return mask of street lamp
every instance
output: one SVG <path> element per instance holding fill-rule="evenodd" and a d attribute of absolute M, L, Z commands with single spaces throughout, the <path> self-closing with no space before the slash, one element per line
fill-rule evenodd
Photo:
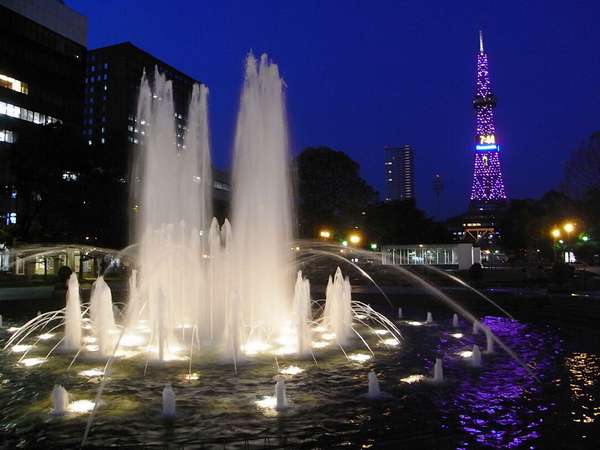
<path fill-rule="evenodd" d="M 567 222 L 563 225 L 563 229 L 567 234 L 567 241 L 566 239 L 567 245 L 567 262 L 571 263 L 571 249 L 570 251 L 569 246 L 570 235 L 574 232 L 576 227 L 575 223 L 571 222 Z"/>
<path fill-rule="evenodd" d="M 571 233 L 575 230 L 575 224 L 571 222 L 568 222 L 563 225 L 564 232 L 565 231 L 568 235 Z"/>
<path fill-rule="evenodd" d="M 351 244 L 356 245 L 360 243 L 361 241 L 361 236 L 358 234 L 354 233 L 350 235 L 348 239 Z"/>

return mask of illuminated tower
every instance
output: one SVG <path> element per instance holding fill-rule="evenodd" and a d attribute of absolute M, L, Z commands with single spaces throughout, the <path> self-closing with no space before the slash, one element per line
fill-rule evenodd
<path fill-rule="evenodd" d="M 496 139 L 494 119 L 494 111 L 496 100 L 491 88 L 487 54 L 484 49 L 482 32 L 480 30 L 479 39 L 479 50 L 477 54 L 477 72 L 475 97 L 473 103 L 476 115 L 476 139 L 473 178 L 470 200 L 472 209 L 479 211 L 493 210 L 504 204 L 507 198 L 503 181 L 500 160 L 500 147 Z"/>

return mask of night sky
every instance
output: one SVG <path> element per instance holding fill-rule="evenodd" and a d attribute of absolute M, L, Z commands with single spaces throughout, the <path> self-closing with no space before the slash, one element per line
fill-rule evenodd
<path fill-rule="evenodd" d="M 416 151 L 417 205 L 431 214 L 436 213 L 431 181 L 435 172 L 441 173 L 445 183 L 443 217 L 459 213 L 467 208 L 471 180 L 474 122 L 472 103 L 478 28 L 483 28 L 494 88 L 498 101 L 496 112 L 497 138 L 502 147 L 502 164 L 509 198 L 537 197 L 559 184 L 563 163 L 572 150 L 600 126 L 600 1 L 550 0 L 459 1 L 435 0 L 388 1 L 312 0 L 293 1 L 223 0 L 206 1 L 110 0 L 67 0 L 67 4 L 88 17 L 90 49 L 128 40 L 209 86 L 213 155 L 216 166 L 228 167 L 245 54 L 249 51 L 270 54 L 286 80 L 292 151 L 297 153 L 307 146 L 326 145 L 346 152 L 361 165 L 363 177 L 383 195 L 383 146 L 410 143 Z"/>

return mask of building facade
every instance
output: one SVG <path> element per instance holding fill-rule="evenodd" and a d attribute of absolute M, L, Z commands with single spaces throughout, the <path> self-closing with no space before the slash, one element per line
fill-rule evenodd
<path fill-rule="evenodd" d="M 467 270 L 474 264 L 481 263 L 481 252 L 479 247 L 476 247 L 469 243 L 461 243 L 457 244 L 438 244 L 428 245 L 424 244 L 408 245 L 395 245 L 381 246 L 382 265 L 429 265 L 453 268 L 460 270 Z"/>
<path fill-rule="evenodd" d="M 62 193 L 63 176 L 74 164 L 69 151 L 62 151 L 67 145 L 65 136 L 79 136 L 82 119 L 83 83 L 85 69 L 87 20 L 58 0 L 37 1 L 29 0 L 0 0 L 0 220 L 3 227 L 13 228 L 20 227 L 20 234 L 31 235 L 34 229 L 50 231 L 53 223 L 63 228 L 52 215 L 50 204 L 58 202 L 58 192 Z M 35 237 L 43 238 L 41 230 Z M 71 146 L 76 144 L 69 140 Z"/>
<path fill-rule="evenodd" d="M 414 179 L 414 155 L 413 150 L 410 145 L 403 145 L 399 147 L 384 147 L 385 157 L 384 177 L 385 183 L 385 201 L 415 200 Z"/>
<path fill-rule="evenodd" d="M 131 172 L 136 155 L 143 147 L 148 125 L 137 118 L 137 104 L 141 79 L 145 72 L 151 83 L 156 69 L 173 82 L 176 134 L 178 145 L 182 145 L 187 123 L 188 107 L 193 85 L 201 83 L 130 43 L 126 42 L 88 51 L 85 81 L 85 92 L 83 124 L 83 137 L 93 162 L 92 178 L 93 184 L 103 186 L 102 195 L 91 193 L 89 209 L 96 211 L 94 219 L 89 221 L 97 225 L 90 239 L 118 248 L 127 244 L 134 225 L 130 220 L 129 187 Z M 218 202 L 228 200 L 229 184 L 227 174 L 221 171 L 214 171 L 215 187 L 213 198 Z M 224 208 L 217 203 L 215 210 L 219 211 Z"/>

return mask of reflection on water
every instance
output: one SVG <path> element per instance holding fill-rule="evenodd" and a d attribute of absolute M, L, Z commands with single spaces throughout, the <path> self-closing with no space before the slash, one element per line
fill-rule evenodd
<path fill-rule="evenodd" d="M 527 375 L 526 371 L 514 360 L 497 352 L 493 354 L 484 354 L 482 368 L 466 370 L 449 396 L 443 399 L 442 409 L 450 409 L 455 415 L 459 426 L 469 438 L 463 441 L 463 447 L 476 444 L 497 448 L 517 448 L 540 437 L 540 430 L 546 411 L 554 406 L 553 400 L 542 396 L 542 384 Z M 528 361 L 542 379 L 551 370 L 555 353 L 560 352 L 560 343 L 558 338 L 547 330 L 536 330 L 529 326 L 506 318 L 488 317 L 485 321 L 487 326 L 525 361 Z M 465 365 L 464 361 L 457 361 L 455 365 Z"/>
<path fill-rule="evenodd" d="M 589 424 L 600 421 L 600 397 L 599 393 L 600 387 L 600 355 L 585 353 L 573 353 L 565 359 L 565 365 L 569 371 L 569 385 L 571 394 L 573 401 L 573 408 L 571 412 L 573 422 Z"/>

